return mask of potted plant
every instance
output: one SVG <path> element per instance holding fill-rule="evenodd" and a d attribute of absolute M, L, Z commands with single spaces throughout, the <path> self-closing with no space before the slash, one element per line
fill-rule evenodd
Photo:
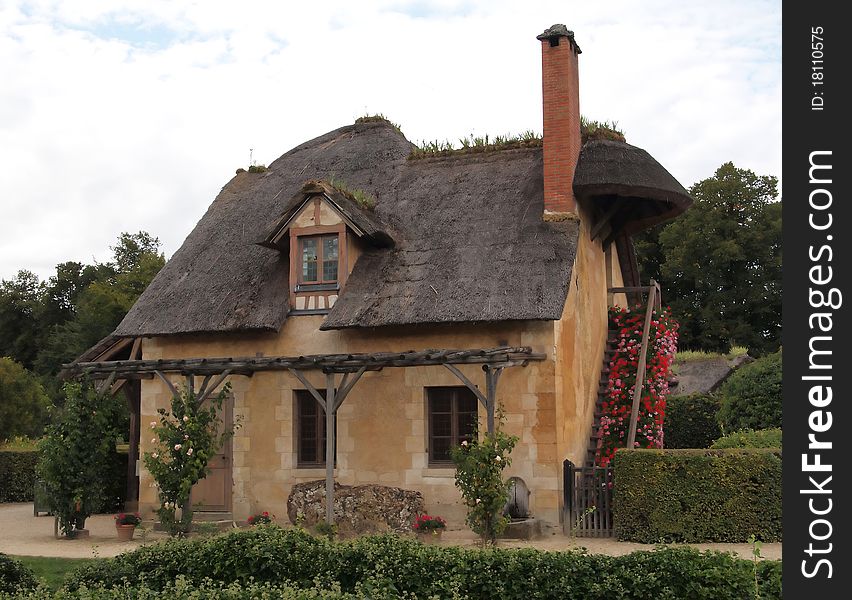
<path fill-rule="evenodd" d="M 115 516 L 115 522 L 116 530 L 119 541 L 128 541 L 132 540 L 136 527 L 141 523 L 141 519 L 139 513 L 121 513 Z"/>
<path fill-rule="evenodd" d="M 446 521 L 442 518 L 438 516 L 431 516 L 427 514 L 423 514 L 418 516 L 412 524 L 412 528 L 420 541 L 427 543 L 431 543 L 440 541 L 443 530 L 446 529 Z"/>
<path fill-rule="evenodd" d="M 264 525 L 272 523 L 272 517 L 269 512 L 263 511 L 262 513 L 256 514 L 249 517 L 247 521 L 250 526 L 265 524 Z"/>

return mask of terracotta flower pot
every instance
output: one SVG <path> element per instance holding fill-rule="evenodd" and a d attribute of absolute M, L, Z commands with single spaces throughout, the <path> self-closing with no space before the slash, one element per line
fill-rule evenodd
<path fill-rule="evenodd" d="M 116 524 L 116 530 L 119 541 L 129 541 L 133 539 L 134 534 L 136 526 L 134 525 L 126 525 Z"/>
<path fill-rule="evenodd" d="M 421 531 L 416 532 L 416 536 L 421 543 L 428 544 L 433 544 L 439 542 L 441 538 L 443 530 L 441 529 L 435 529 L 435 530 L 420 532 Z"/>

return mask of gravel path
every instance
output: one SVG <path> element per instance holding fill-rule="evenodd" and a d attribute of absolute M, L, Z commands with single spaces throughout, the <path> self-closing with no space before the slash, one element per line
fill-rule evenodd
<path fill-rule="evenodd" d="M 31 502 L 30 503 L 0 504 L 0 552 L 7 554 L 77 558 L 111 557 L 136 548 L 144 544 L 150 544 L 167 537 L 164 533 L 149 531 L 143 541 L 138 530 L 133 541 L 120 543 L 116 538 L 113 515 L 95 515 L 86 520 L 86 525 L 90 532 L 89 538 L 71 540 L 54 538 L 54 518 L 49 516 L 33 517 Z M 503 540 L 499 545 L 503 547 L 531 547 L 543 550 L 564 550 L 584 547 L 591 553 L 622 555 L 638 550 L 654 549 L 653 545 L 616 541 L 612 539 L 579 538 L 575 539 L 563 536 L 559 531 L 550 531 L 543 538 L 533 541 Z M 695 548 L 719 550 L 736 553 L 746 559 L 752 559 L 752 547 L 748 544 L 732 544 L 713 543 L 709 544 L 692 544 Z M 468 530 L 451 530 L 444 533 L 442 545 L 475 546 L 476 537 Z M 763 544 L 762 557 L 769 559 L 781 559 L 781 543 Z"/>

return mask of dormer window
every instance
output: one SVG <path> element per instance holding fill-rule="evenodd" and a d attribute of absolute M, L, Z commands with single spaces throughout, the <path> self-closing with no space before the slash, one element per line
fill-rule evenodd
<path fill-rule="evenodd" d="M 333 308 L 360 252 L 369 247 L 382 248 L 393 246 L 393 239 L 372 213 L 372 204 L 358 201 L 354 194 L 322 181 L 308 181 L 289 203 L 266 237 L 259 244 L 289 255 L 289 314 L 326 314 Z"/>
<path fill-rule="evenodd" d="M 335 233 L 330 235 L 299 236 L 299 244 L 301 261 L 300 278 L 300 284 L 334 284 L 338 282 L 339 262 L 339 235 Z"/>

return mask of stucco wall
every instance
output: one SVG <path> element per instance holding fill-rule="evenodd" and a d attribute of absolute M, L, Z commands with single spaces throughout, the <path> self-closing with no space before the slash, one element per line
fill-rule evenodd
<path fill-rule="evenodd" d="M 557 451 L 561 499 L 561 464 L 566 458 L 579 465 L 585 462 L 599 381 L 607 330 L 607 287 L 606 256 L 599 240 L 591 240 L 590 225 L 593 221 L 581 205 L 581 224 L 577 255 L 567 299 L 561 320 L 555 323 L 556 392 Z M 623 285 L 617 254 L 612 246 L 610 281 L 613 288 Z"/>
<path fill-rule="evenodd" d="M 143 344 L 144 359 L 301 354 L 490 347 L 503 345 L 528 346 L 547 355 L 547 360 L 505 370 L 499 382 L 497 399 L 505 414 L 505 431 L 521 437 L 506 475 L 523 477 L 531 490 L 531 511 L 538 517 L 556 524 L 559 518 L 559 466 L 562 454 L 557 446 L 558 435 L 556 363 L 554 353 L 554 327 L 552 322 L 515 322 L 492 325 L 412 327 L 365 331 L 319 332 L 323 316 L 295 316 L 288 319 L 279 334 L 185 336 L 147 339 Z M 453 482 L 453 469 L 430 468 L 427 464 L 427 447 L 425 386 L 462 385 L 444 366 L 391 368 L 365 374 L 338 411 L 338 447 L 336 477 L 343 484 L 378 483 L 423 491 L 428 511 L 447 517 L 452 525 L 462 526 L 465 512 Z M 282 517 L 286 514 L 286 499 L 294 483 L 324 478 L 324 470 L 296 468 L 293 423 L 294 389 L 304 389 L 300 382 L 287 372 L 265 372 L 249 377 L 231 376 L 235 413 L 242 416 L 243 426 L 233 438 L 233 515 L 240 520 L 257 511 L 268 510 Z M 164 384 L 157 379 L 142 381 L 142 424 L 155 418 L 156 409 L 167 405 L 168 393 Z M 142 469 L 140 481 L 140 509 L 147 511 L 155 505 L 156 497 L 150 476 Z M 479 365 L 462 366 L 462 371 L 484 390 L 484 375 Z M 317 388 L 325 388 L 324 376 L 319 372 L 308 375 Z M 150 449 L 151 440 L 142 434 L 141 451 Z M 480 421 L 484 424 L 484 410 L 480 406 Z"/>

